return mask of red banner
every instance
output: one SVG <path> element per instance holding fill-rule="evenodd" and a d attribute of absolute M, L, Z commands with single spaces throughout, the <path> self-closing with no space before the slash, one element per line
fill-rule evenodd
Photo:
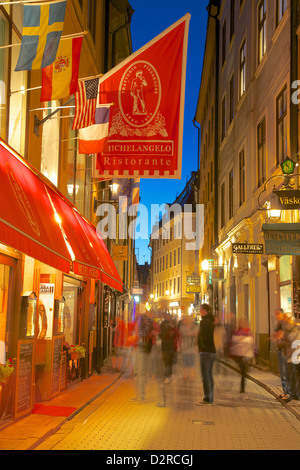
<path fill-rule="evenodd" d="M 111 109 L 110 118 L 109 136 L 103 152 L 95 157 L 94 166 L 94 177 L 141 178 L 166 178 L 181 179 L 181 169 L 184 109 L 186 62 L 188 34 L 190 15 L 187 15 L 106 74 L 100 80 L 100 104 L 114 103 Z"/>

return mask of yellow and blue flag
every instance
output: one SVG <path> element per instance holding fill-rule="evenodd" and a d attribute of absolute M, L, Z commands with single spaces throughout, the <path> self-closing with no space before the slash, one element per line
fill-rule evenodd
<path fill-rule="evenodd" d="M 52 64 L 55 60 L 59 43 L 63 29 L 67 0 L 43 4 L 38 4 L 24 5 L 23 27 L 21 47 L 20 53 L 17 65 L 15 70 L 17 71 L 41 69 Z"/>

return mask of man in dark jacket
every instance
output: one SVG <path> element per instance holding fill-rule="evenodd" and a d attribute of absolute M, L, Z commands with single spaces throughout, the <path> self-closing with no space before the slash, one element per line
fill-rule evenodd
<path fill-rule="evenodd" d="M 176 325 L 170 314 L 166 314 L 164 320 L 160 326 L 160 337 L 162 341 L 162 352 L 163 360 L 165 367 L 165 383 L 168 383 L 172 377 L 173 373 L 173 368 L 175 361 L 176 348 L 177 334 L 177 330 Z"/>
<path fill-rule="evenodd" d="M 198 336 L 198 347 L 200 354 L 200 363 L 204 394 L 203 402 L 198 402 L 195 404 L 213 404 L 214 398 L 213 366 L 216 356 L 216 351 L 214 343 L 214 318 L 212 314 L 211 307 L 207 304 L 202 304 L 200 309 L 201 321 Z"/>

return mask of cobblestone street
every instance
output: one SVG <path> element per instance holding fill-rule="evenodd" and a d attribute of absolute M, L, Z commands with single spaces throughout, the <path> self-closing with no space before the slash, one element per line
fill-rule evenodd
<path fill-rule="evenodd" d="M 162 390 L 152 378 L 148 383 L 146 402 L 140 404 L 129 401 L 134 395 L 134 376 L 129 369 L 121 379 L 102 395 L 85 408 L 70 421 L 63 425 L 59 431 L 39 446 L 36 450 L 96 450 L 119 451 L 124 450 L 140 451 L 145 450 L 152 451 L 167 450 L 171 451 L 190 450 L 300 450 L 300 421 L 267 391 L 252 381 L 247 381 L 247 399 L 239 397 L 239 375 L 234 371 L 220 364 L 215 376 L 215 405 L 196 405 L 195 401 L 202 400 L 202 386 L 198 372 L 194 382 L 184 381 L 180 368 L 177 368 L 176 379 L 173 383 L 166 384 Z M 162 408 L 157 406 L 162 391 L 166 391 L 167 406 Z"/>

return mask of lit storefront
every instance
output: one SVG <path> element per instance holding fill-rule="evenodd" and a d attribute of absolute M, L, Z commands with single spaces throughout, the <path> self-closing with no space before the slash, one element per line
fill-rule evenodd
<path fill-rule="evenodd" d="M 50 399 L 66 388 L 69 382 L 81 378 L 91 372 L 93 348 L 97 342 L 95 324 L 99 322 L 99 334 L 103 334 L 103 318 L 102 291 L 104 284 L 110 292 L 123 292 L 123 284 L 105 245 L 94 226 L 81 216 L 75 207 L 66 200 L 51 183 L 4 143 L 0 141 L 1 204 L 0 213 L 0 267 L 0 365 L 12 360 L 14 374 L 7 380 L 1 378 L 0 409 L 0 419 L 10 415 L 18 417 L 30 412 L 36 402 Z M 72 352 L 75 345 L 85 348 L 85 360 L 80 361 L 80 353 Z"/>

